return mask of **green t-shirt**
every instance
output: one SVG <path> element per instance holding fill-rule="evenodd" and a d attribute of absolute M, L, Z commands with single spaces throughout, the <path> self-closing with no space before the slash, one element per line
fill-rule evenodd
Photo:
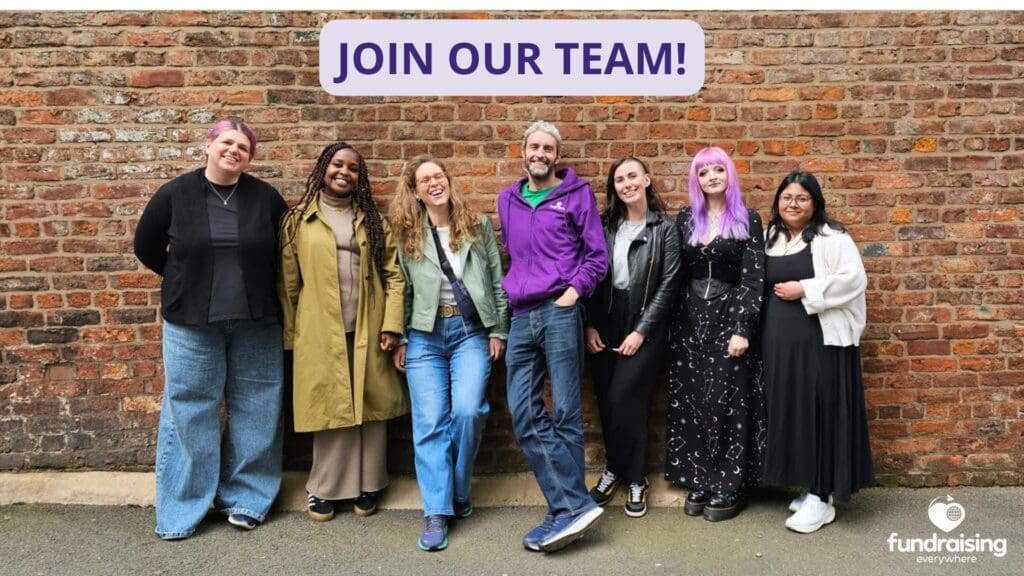
<path fill-rule="evenodd" d="M 521 193 L 528 204 L 530 204 L 531 208 L 536 208 L 559 184 L 540 190 L 529 190 L 529 182 L 528 180 L 521 186 Z"/>

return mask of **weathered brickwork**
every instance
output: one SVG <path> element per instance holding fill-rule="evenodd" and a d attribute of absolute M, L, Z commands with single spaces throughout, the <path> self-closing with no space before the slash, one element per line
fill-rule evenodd
<path fill-rule="evenodd" d="M 703 145 L 718 144 L 733 152 L 750 202 L 766 216 L 775 185 L 787 171 L 801 166 L 822 176 L 831 208 L 858 240 L 869 275 L 869 324 L 862 348 L 872 444 L 878 473 L 887 485 L 1021 484 L 1024 472 L 1024 17 L 1023 12 L 844 12 L 616 13 L 614 17 L 690 18 L 706 31 L 706 86 L 694 97 L 336 98 L 318 85 L 318 34 L 323 23 L 343 17 L 412 18 L 419 14 L 134 12 L 0 12 L 0 468 L 144 468 L 152 465 L 163 378 L 158 314 L 159 278 L 140 267 L 131 252 L 133 228 L 147 200 L 162 182 L 203 163 L 203 131 L 221 114 L 240 115 L 254 126 L 261 141 L 253 170 L 294 200 L 319 148 L 337 138 L 354 143 L 369 159 L 376 193 L 385 207 L 404 159 L 426 151 L 445 159 L 474 206 L 493 215 L 496 192 L 520 173 L 519 134 L 535 118 L 556 121 L 566 139 L 564 157 L 603 194 L 603 173 L 614 159 L 629 153 L 647 159 L 674 212 L 683 204 L 688 159 Z M 489 392 L 494 407 L 479 460 L 482 473 L 523 468 L 511 433 L 499 367 Z M 588 460 L 596 467 L 604 460 L 592 391 L 585 388 Z M 394 470 L 411 470 L 408 422 L 398 422 L 391 440 Z M 652 468 L 660 465 L 665 402 L 662 390 L 652 427 Z M 430 13 L 423 17 L 490 18 L 510 14 Z M 302 463 L 305 438 L 291 438 L 292 461 Z M 517 15 L 593 18 L 594 13 Z"/>

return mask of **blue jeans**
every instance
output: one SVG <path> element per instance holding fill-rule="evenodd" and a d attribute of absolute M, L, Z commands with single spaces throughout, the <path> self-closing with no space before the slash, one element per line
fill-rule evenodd
<path fill-rule="evenodd" d="M 506 357 L 507 371 L 507 397 L 517 440 L 548 503 L 548 517 L 555 519 L 577 515 L 596 506 L 585 485 L 580 385 L 583 363 L 583 330 L 580 306 L 560 307 L 549 301 L 528 312 L 512 317 Z M 544 370 L 550 371 L 552 412 L 549 416 L 544 401 Z"/>
<path fill-rule="evenodd" d="M 213 503 L 217 510 L 226 515 L 241 513 L 263 521 L 280 487 L 282 454 L 282 418 L 283 360 L 281 329 L 279 324 L 258 324 L 244 319 L 211 323 L 208 327 L 181 326 L 165 321 L 163 327 L 163 354 L 165 370 L 164 396 L 158 435 L 156 474 L 156 534 L 165 539 L 183 538 L 192 534 Z M 222 431 L 220 414 L 223 399 L 228 419 Z"/>
<path fill-rule="evenodd" d="M 485 392 L 491 368 L 488 331 L 477 322 L 464 322 L 460 316 L 436 318 L 432 333 L 412 329 L 408 336 L 406 371 L 412 407 L 412 424 L 417 479 L 424 505 L 424 515 L 453 515 L 453 500 L 469 502 L 473 468 L 483 430 L 489 411 Z"/>

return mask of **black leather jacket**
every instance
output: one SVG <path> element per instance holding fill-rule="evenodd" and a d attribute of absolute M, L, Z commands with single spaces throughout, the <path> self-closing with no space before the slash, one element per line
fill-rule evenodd
<path fill-rule="evenodd" d="M 647 337 L 656 329 L 667 328 L 679 285 L 680 273 L 680 243 L 677 227 L 664 216 L 652 211 L 648 211 L 646 226 L 632 241 L 628 250 L 630 319 L 635 330 Z M 588 325 L 598 330 L 604 338 L 612 302 L 614 243 L 619 222 L 604 222 L 603 226 L 609 257 L 609 270 L 591 298 L 586 301 Z"/>

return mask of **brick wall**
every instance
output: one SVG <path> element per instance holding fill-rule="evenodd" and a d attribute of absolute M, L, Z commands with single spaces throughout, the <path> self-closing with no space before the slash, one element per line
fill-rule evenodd
<path fill-rule="evenodd" d="M 693 18 L 707 33 L 707 79 L 698 95 L 676 98 L 335 98 L 318 86 L 318 32 L 325 22 L 353 14 L 148 12 L 1 13 L 0 25 L 0 471 L 33 468 L 145 468 L 152 464 L 162 382 L 157 308 L 159 279 L 139 266 L 130 252 L 133 229 L 142 208 L 161 182 L 203 163 L 202 134 L 213 119 L 229 112 L 247 118 L 262 140 L 253 171 L 294 199 L 316 153 L 328 141 L 345 138 L 368 156 L 376 192 L 385 204 L 404 159 L 425 151 L 446 159 L 476 208 L 492 213 L 498 189 L 520 174 L 518 139 L 524 126 L 540 117 L 558 122 L 567 141 L 564 157 L 601 192 L 604 170 L 613 159 L 629 153 L 648 159 L 674 210 L 682 205 L 687 161 L 700 146 L 714 143 L 733 151 L 750 203 L 765 215 L 775 185 L 786 172 L 799 166 L 821 175 L 831 208 L 858 240 L 869 274 L 869 324 L 863 346 L 869 418 L 877 471 L 888 485 L 1020 484 L 1024 460 L 1024 135 L 1024 12 L 656 13 L 657 17 Z M 490 388 L 494 409 L 479 462 L 482 473 L 523 467 L 510 432 L 499 369 Z M 585 393 L 588 459 L 596 467 L 603 457 L 590 388 Z M 408 422 L 397 422 L 391 444 L 394 469 L 411 469 Z M 652 426 L 652 465 L 660 464 L 664 406 L 661 394 Z M 288 445 L 292 463 L 301 466 L 309 439 L 294 436 Z M 483 19 L 491 14 L 429 14 Z"/>

